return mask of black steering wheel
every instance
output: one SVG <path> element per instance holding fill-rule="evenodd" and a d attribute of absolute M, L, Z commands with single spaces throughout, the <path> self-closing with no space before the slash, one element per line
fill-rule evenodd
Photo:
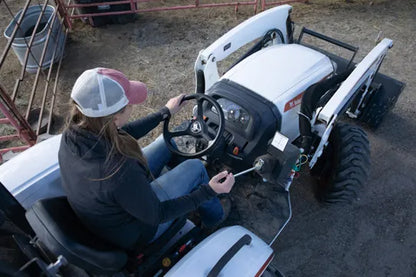
<path fill-rule="evenodd" d="M 183 157 L 192 158 L 203 156 L 213 149 L 219 143 L 224 131 L 224 115 L 222 109 L 218 103 L 213 97 L 199 93 L 194 93 L 196 94 L 184 96 L 182 101 L 196 99 L 197 103 L 197 114 L 190 120 L 184 123 L 188 125 L 183 130 L 177 131 L 169 131 L 169 124 L 170 120 L 169 118 L 165 120 L 163 130 L 163 137 L 168 148 L 171 152 Z M 199 151 L 195 148 L 195 153 L 189 153 L 181 151 L 173 144 L 172 139 L 181 136 L 191 136 L 205 142 L 206 148 Z M 207 124 L 203 115 L 203 104 L 204 100 L 210 104 L 215 108 L 218 119 L 218 128 L 214 129 Z"/>

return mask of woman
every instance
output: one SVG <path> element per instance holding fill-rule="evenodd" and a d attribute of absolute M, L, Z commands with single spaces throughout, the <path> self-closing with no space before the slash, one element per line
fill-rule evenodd
<path fill-rule="evenodd" d="M 202 223 L 208 227 L 216 226 L 223 218 L 224 212 L 216 195 L 220 193 L 229 193 L 234 183 L 233 175 L 224 171 L 215 176 L 210 181 L 202 163 L 198 160 L 187 160 L 163 175 L 159 176 L 161 170 L 171 157 L 161 137 L 142 151 L 136 141 L 154 128 L 162 121 L 179 110 L 183 95 L 170 99 L 161 110 L 137 121 L 128 123 L 133 104 L 141 104 L 147 97 L 147 89 L 143 83 L 129 80 L 119 71 L 103 68 L 95 68 L 84 72 L 76 81 L 71 94 L 74 104 L 67 128 L 63 133 L 59 154 L 62 183 L 70 204 L 83 223 L 94 233 L 120 247 L 132 250 L 138 246 L 151 242 L 163 233 L 174 219 L 197 209 L 201 215 Z"/>

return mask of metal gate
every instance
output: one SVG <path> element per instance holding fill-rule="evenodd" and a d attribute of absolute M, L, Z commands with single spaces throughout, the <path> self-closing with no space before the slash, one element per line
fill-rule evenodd
<path fill-rule="evenodd" d="M 195 0 L 183 1 L 178 5 L 168 1 L 154 0 L 115 0 L 117 1 L 105 0 L 98 2 L 93 0 L 89 1 L 81 0 L 70 0 L 68 4 L 64 4 L 64 0 L 55 0 L 62 8 L 60 10 L 61 15 L 65 18 L 65 22 L 70 29 L 72 26 L 72 21 L 75 19 L 84 19 L 89 21 L 93 26 L 92 17 L 118 15 L 123 15 L 137 13 L 164 11 L 203 8 L 211 8 L 231 6 L 237 11 L 240 6 L 251 6 L 255 14 L 260 6 L 262 11 L 268 6 L 273 6 L 297 2 L 306 2 L 309 0 L 278 0 L 270 2 L 266 0 L 258 0 L 236 1 L 233 0 L 222 2 L 222 0 L 217 1 L 213 0 L 207 1 Z M 121 4 L 128 8 L 120 9 Z"/>
<path fill-rule="evenodd" d="M 60 3 L 56 4 L 47 0 L 35 2 L 30 0 L 26 1 L 22 9 L 14 0 L 1 0 L 0 7 L 4 18 L 9 19 L 1 22 L 5 37 L 0 41 L 0 45 L 3 49 L 0 59 L 0 71 L 1 75 L 0 84 L 0 163 L 6 153 L 22 151 L 35 144 L 42 132 L 49 134 L 52 121 L 52 113 L 56 98 L 56 93 L 66 38 L 68 30 L 62 22 L 65 18 L 61 17 L 57 11 L 62 8 Z M 6 27 L 2 24 L 10 24 Z"/>

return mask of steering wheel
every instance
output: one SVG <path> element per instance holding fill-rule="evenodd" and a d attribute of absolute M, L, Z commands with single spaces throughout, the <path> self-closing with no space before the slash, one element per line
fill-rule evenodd
<path fill-rule="evenodd" d="M 170 118 L 165 120 L 163 128 L 163 137 L 168 148 L 171 152 L 183 157 L 192 158 L 203 156 L 214 148 L 219 143 L 224 131 L 224 123 L 225 121 L 222 109 L 218 103 L 213 97 L 199 93 L 185 96 L 182 101 L 196 99 L 197 103 L 197 114 L 190 121 L 186 122 L 188 126 L 184 130 L 176 131 L 169 131 L 169 126 Z M 196 153 L 189 153 L 181 151 L 173 144 L 172 139 L 181 136 L 191 136 L 195 138 L 206 142 L 207 147 L 199 151 L 195 148 Z M 218 127 L 216 130 L 212 128 L 205 122 L 203 114 L 203 104 L 205 101 L 211 104 L 217 112 L 216 114 L 219 118 Z"/>

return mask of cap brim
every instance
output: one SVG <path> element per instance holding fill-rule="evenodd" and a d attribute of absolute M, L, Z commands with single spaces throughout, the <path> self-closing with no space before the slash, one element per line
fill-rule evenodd
<path fill-rule="evenodd" d="M 125 92 L 126 94 L 127 99 L 129 100 L 129 104 L 133 105 L 142 103 L 146 100 L 147 96 L 147 88 L 145 84 L 139 81 L 130 81 L 130 83 L 129 90 Z"/>

